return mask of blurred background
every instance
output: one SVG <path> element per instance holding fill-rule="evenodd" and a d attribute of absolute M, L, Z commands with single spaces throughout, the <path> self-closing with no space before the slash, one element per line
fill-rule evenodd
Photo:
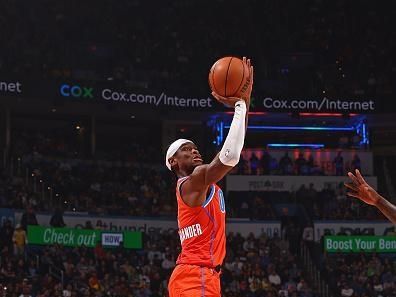
<path fill-rule="evenodd" d="M 349 170 L 359 169 L 371 185 L 394 203 L 396 198 L 396 107 L 395 103 L 396 63 L 395 7 L 391 1 L 327 1 L 323 0 L 205 1 L 183 0 L 144 1 L 140 0 L 94 1 L 2 0 L 0 14 L 0 221 L 0 296 L 167 296 L 167 282 L 180 249 L 176 220 L 175 179 L 164 165 L 164 153 L 171 142 L 179 137 L 193 139 L 208 163 L 220 149 L 232 119 L 233 111 L 214 101 L 208 85 L 208 72 L 215 60 L 228 55 L 251 58 L 256 72 L 244 152 L 237 167 L 220 183 L 225 193 L 227 214 L 227 253 L 222 276 L 223 296 L 276 297 L 396 296 L 396 242 L 379 251 L 363 246 L 353 251 L 323 245 L 325 235 L 381 236 L 395 236 L 395 229 L 378 210 L 346 196 L 343 184 Z M 75 233 L 80 242 L 66 242 L 65 235 L 81 229 L 88 233 Z M 120 242 L 114 243 L 106 238 L 108 234 L 118 238 Z"/>

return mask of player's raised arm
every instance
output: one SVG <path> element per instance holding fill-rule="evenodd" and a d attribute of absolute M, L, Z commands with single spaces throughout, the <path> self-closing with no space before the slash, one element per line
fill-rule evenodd
<path fill-rule="evenodd" d="M 374 206 L 378 208 L 392 223 L 396 224 L 396 206 L 391 203 L 377 192 L 365 181 L 360 172 L 356 168 L 355 175 L 348 171 L 348 175 L 352 183 L 345 183 L 345 186 L 350 190 L 347 195 L 357 198 L 366 203 Z"/>
<path fill-rule="evenodd" d="M 244 98 L 226 97 L 221 96 L 214 92 L 211 94 L 220 102 L 229 106 L 234 106 L 234 114 L 227 137 L 224 142 L 221 150 L 210 163 L 197 167 L 191 175 L 191 181 L 194 180 L 194 187 L 200 187 L 207 186 L 220 180 L 235 166 L 238 164 L 243 147 L 247 126 L 248 113 L 253 82 L 253 67 L 250 60 L 244 57 L 243 61 L 249 69 L 249 85 Z"/>
<path fill-rule="evenodd" d="M 221 150 L 209 164 L 204 164 L 201 156 L 197 147 L 191 140 L 183 139 L 179 139 L 172 143 L 167 150 L 165 162 L 168 169 L 172 170 L 179 178 L 184 178 L 181 183 L 178 189 L 183 200 L 186 204 L 192 207 L 202 205 L 206 198 L 209 186 L 215 183 L 224 177 L 239 161 L 241 152 L 243 147 L 247 124 L 248 111 L 253 82 L 253 69 L 249 59 L 243 58 L 243 65 L 249 69 L 246 87 L 241 93 L 241 97 L 225 97 L 213 92 L 212 94 L 218 101 L 234 108 L 234 116 L 227 136 Z"/>

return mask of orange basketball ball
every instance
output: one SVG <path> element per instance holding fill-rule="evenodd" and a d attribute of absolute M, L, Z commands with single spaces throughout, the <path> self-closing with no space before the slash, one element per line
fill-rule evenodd
<path fill-rule="evenodd" d="M 223 57 L 215 62 L 211 68 L 209 74 L 209 85 L 211 90 L 222 96 L 227 97 L 235 97 L 244 98 L 249 85 L 249 70 L 247 66 L 240 58 L 236 57 Z"/>

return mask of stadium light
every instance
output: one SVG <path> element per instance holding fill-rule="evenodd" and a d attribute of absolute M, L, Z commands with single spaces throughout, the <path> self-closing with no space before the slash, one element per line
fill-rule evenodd
<path fill-rule="evenodd" d="M 322 127 L 302 126 L 261 126 L 251 125 L 253 126 L 248 126 L 248 129 L 257 130 L 304 130 L 323 131 L 355 131 L 354 127 Z M 226 125 L 228 126 L 224 126 L 225 129 L 229 129 L 231 125 Z"/>
<path fill-rule="evenodd" d="M 268 146 L 266 147 L 279 148 L 312 148 L 314 149 L 323 148 L 326 146 L 323 144 L 294 144 L 296 143 L 288 144 L 275 143 L 271 143 L 266 145 Z"/>

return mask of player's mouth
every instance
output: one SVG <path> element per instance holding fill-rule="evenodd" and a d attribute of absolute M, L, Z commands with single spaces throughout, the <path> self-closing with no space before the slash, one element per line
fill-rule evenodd
<path fill-rule="evenodd" d="M 203 162 L 203 159 L 200 157 L 195 157 L 194 156 L 193 161 L 198 162 Z"/>

